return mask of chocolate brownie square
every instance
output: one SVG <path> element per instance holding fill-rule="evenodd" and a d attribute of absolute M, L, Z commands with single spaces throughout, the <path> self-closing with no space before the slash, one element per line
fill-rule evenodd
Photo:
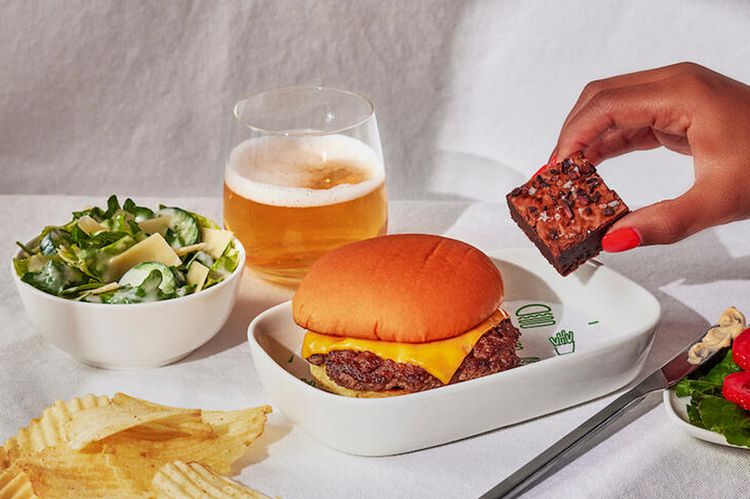
<path fill-rule="evenodd" d="M 617 193 L 606 186 L 593 165 L 579 152 L 571 157 L 545 168 L 522 186 L 514 189 L 506 196 L 511 216 L 551 264 L 564 276 L 572 272 L 587 260 L 599 254 L 603 236 L 612 224 L 630 211 Z"/>

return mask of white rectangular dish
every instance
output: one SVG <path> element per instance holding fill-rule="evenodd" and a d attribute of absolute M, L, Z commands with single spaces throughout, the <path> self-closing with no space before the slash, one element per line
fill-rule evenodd
<path fill-rule="evenodd" d="M 598 397 L 622 387 L 634 379 L 642 366 L 651 345 L 660 310 L 657 300 L 647 291 L 623 276 L 597 263 L 588 263 L 566 278 L 562 278 L 534 249 L 508 249 L 487 253 L 502 271 L 507 295 L 503 306 L 522 335 L 517 349 L 524 365 L 514 369 L 477 379 L 409 395 L 375 399 L 349 398 L 329 393 L 311 385 L 308 364 L 300 355 L 304 331 L 293 322 L 290 301 L 269 309 L 254 319 L 248 328 L 248 338 L 255 366 L 267 396 L 292 422 L 327 445 L 344 452 L 367 456 L 392 455 L 442 444 L 554 412 Z"/>

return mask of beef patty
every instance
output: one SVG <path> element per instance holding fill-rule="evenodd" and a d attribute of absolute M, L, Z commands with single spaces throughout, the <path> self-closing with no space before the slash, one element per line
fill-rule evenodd
<path fill-rule="evenodd" d="M 315 354 L 307 357 L 309 363 L 320 366 L 324 365 L 329 378 L 342 387 L 360 391 L 372 391 L 403 390 L 409 392 L 416 392 L 443 386 L 442 382 L 420 366 L 384 359 L 371 352 L 359 352 L 351 350 L 338 350 L 325 354 Z M 519 360 L 515 350 L 516 344 L 520 335 L 509 319 L 505 319 L 497 326 L 483 335 L 477 342 L 453 376 L 450 384 L 477 378 L 519 366 Z"/>

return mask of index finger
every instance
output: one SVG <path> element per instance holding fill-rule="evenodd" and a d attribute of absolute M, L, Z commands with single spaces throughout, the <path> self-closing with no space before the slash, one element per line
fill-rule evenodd
<path fill-rule="evenodd" d="M 689 116 L 684 107 L 684 101 L 679 98 L 679 87 L 669 84 L 668 79 L 653 82 L 605 90 L 597 93 L 566 123 L 560 133 L 557 144 L 558 157 L 568 157 L 577 151 L 584 150 L 602 136 L 607 130 L 633 130 L 647 127 L 675 135 L 684 136 L 690 124 Z"/>
<path fill-rule="evenodd" d="M 629 73 L 592 81 L 587 84 L 583 89 L 578 99 L 568 114 L 563 124 L 563 128 L 578 112 L 585 105 L 598 93 L 607 90 L 648 83 L 659 81 L 672 76 L 680 69 L 681 64 L 675 64 L 667 66 Z"/>

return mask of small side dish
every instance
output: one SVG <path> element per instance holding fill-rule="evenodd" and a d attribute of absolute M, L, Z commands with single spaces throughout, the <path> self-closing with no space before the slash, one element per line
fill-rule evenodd
<path fill-rule="evenodd" d="M 512 190 L 507 196 L 511 217 L 561 275 L 566 276 L 588 260 L 598 255 L 602 248 L 602 239 L 609 228 L 620 218 L 630 211 L 616 192 L 607 187 L 595 168 L 580 152 L 556 164 L 547 165 L 524 184 Z"/>
<path fill-rule="evenodd" d="M 680 397 L 690 397 L 690 402 L 687 407 L 688 420 L 692 425 L 722 434 L 728 443 L 738 446 L 750 447 L 750 329 L 743 329 L 746 325 L 745 317 L 733 307 L 724 312 L 718 325 L 710 330 L 706 337 L 720 336 L 721 331 L 712 333 L 713 330 L 736 328 L 737 324 L 741 323 L 743 330 L 741 334 L 737 335 L 724 351 L 718 351 L 716 355 L 720 356 L 720 362 L 714 365 L 703 367 L 687 378 L 679 382 L 675 388 L 675 396 Z"/>
<path fill-rule="evenodd" d="M 122 205 L 114 194 L 107 201 L 106 209 L 95 207 L 72 213 L 71 221 L 61 226 L 47 226 L 28 244 L 17 242 L 22 251 L 13 261 L 15 272 L 22 281 L 46 293 L 71 300 L 110 304 L 131 304 L 171 299 L 199 292 L 224 280 L 239 266 L 240 254 L 231 234 L 207 218 L 180 208 L 161 205 L 157 211 L 136 204 L 129 198 Z"/>

